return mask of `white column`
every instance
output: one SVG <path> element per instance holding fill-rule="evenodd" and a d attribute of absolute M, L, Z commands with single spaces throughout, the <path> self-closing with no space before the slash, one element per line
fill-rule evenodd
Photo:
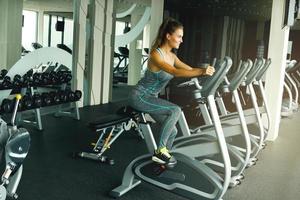
<path fill-rule="evenodd" d="M 150 40 L 150 25 L 148 22 L 147 24 L 144 28 L 143 35 L 143 48 L 149 48 L 149 49 L 151 48 L 150 43 L 151 45 Z"/>
<path fill-rule="evenodd" d="M 90 105 L 100 104 L 101 103 L 103 87 L 102 83 L 103 81 L 103 60 L 104 52 L 103 54 L 104 42 L 105 20 L 105 0 L 92 0 L 90 8 L 91 31 L 90 44 L 89 67 L 89 77 L 88 77 L 90 88 Z"/>
<path fill-rule="evenodd" d="M 268 57 L 272 59 L 272 63 L 269 68 L 266 75 L 266 84 L 265 86 L 268 103 L 270 110 L 270 127 L 269 134 L 267 140 L 275 140 L 278 136 L 282 98 L 283 90 L 284 75 L 286 63 L 286 59 L 288 43 L 289 32 L 290 28 L 288 27 L 282 28 L 282 20 L 284 16 L 284 1 L 280 0 L 273 0 L 270 33 Z"/>
<path fill-rule="evenodd" d="M 1 0 L 0 3 L 0 60 L 0 68 L 6 68 L 8 69 L 14 65 L 21 57 L 21 50 L 22 28 L 22 17 L 23 1 L 17 0 Z"/>
<path fill-rule="evenodd" d="M 150 29 L 150 41 L 149 47 L 151 47 L 154 40 L 157 34 L 159 27 L 161 24 L 163 20 L 163 16 L 164 0 L 152 0 L 151 3 L 151 12 Z"/>
<path fill-rule="evenodd" d="M 90 62 L 89 67 L 89 73 L 90 97 L 89 105 L 108 103 L 112 98 L 112 79 L 113 61 L 114 41 L 113 41 L 115 30 L 115 22 L 114 1 L 108 0 L 92 0 L 90 8 L 91 31 L 90 48 L 90 54 L 89 58 Z"/>
<path fill-rule="evenodd" d="M 73 67 L 72 71 L 73 75 L 72 84 L 73 90 L 77 89 L 82 91 L 83 93 L 83 97 L 78 104 L 80 107 L 83 106 L 83 102 L 85 97 L 83 84 L 84 80 L 84 72 L 86 64 L 85 59 L 86 61 L 86 22 L 88 6 L 88 1 L 84 0 L 74 0 L 74 22 L 73 43 Z"/>
<path fill-rule="evenodd" d="M 107 103 L 111 101 L 112 99 L 112 80 L 113 70 L 114 48 L 115 26 L 115 16 L 114 5 L 114 1 L 108 0 L 106 0 L 105 17 L 105 22 L 104 43 L 104 52 L 103 73 L 103 80 L 102 84 L 103 86 L 102 103 Z"/>
<path fill-rule="evenodd" d="M 43 45 L 43 40 L 44 24 L 44 12 L 43 10 L 39 10 L 38 13 L 38 21 L 37 19 L 38 23 L 37 38 L 37 42 Z"/>
<path fill-rule="evenodd" d="M 141 67 L 142 61 L 142 34 L 144 33 L 141 33 L 137 38 L 130 43 L 129 57 L 128 76 L 128 85 L 136 85 L 136 83 L 140 80 L 141 76 L 141 71 L 142 65 Z M 136 24 L 137 24 L 141 17 L 141 15 L 136 14 L 138 13 L 133 13 L 131 16 L 131 24 L 133 28 Z"/>

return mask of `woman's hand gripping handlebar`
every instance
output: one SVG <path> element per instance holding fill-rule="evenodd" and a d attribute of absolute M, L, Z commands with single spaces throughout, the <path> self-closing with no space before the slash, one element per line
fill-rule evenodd
<path fill-rule="evenodd" d="M 198 77 L 193 77 L 195 78 L 191 78 L 191 80 L 184 82 L 178 85 L 177 87 L 184 87 L 194 85 L 196 86 L 196 88 L 201 90 L 202 88 L 202 87 L 199 82 Z M 206 75 L 211 76 L 214 74 L 215 70 L 215 68 L 214 67 L 216 63 L 216 59 L 214 59 L 212 65 L 213 66 L 207 65 L 201 68 L 204 70 L 204 71 L 202 75 Z M 200 75 L 199 78 L 201 77 Z"/>

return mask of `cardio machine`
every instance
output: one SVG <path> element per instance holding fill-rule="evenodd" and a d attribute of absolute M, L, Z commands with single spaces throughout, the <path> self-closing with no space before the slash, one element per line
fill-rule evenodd
<path fill-rule="evenodd" d="M 288 98 L 284 98 L 282 102 L 281 111 L 281 116 L 283 117 L 287 117 L 291 115 L 295 112 L 298 111 L 298 89 L 296 83 L 293 79 L 291 75 L 291 72 L 300 67 L 298 66 L 297 65 L 297 61 L 295 60 L 291 60 L 293 61 L 287 61 L 287 63 L 285 73 L 284 88 L 288 95 Z"/>
<path fill-rule="evenodd" d="M 15 125 L 15 121 L 18 105 L 22 95 L 17 94 L 15 99 L 16 101 L 10 125 L 0 118 L 0 153 L 5 155 L 5 169 L 1 177 L 0 194 L 0 200 L 5 200 L 7 196 L 16 199 L 18 198 L 16 191 L 20 181 L 22 175 L 23 167 L 23 162 L 27 155 L 30 147 L 30 136 L 28 131 L 23 128 L 19 128 Z"/>
<path fill-rule="evenodd" d="M 252 64 L 251 60 L 246 60 L 248 61 L 241 62 L 239 67 L 240 69 L 229 82 L 227 79 L 222 87 L 226 87 L 228 91 L 232 93 L 236 103 L 235 104 L 238 112 L 237 117 L 240 123 L 233 125 L 226 124 L 221 121 L 222 127 L 226 140 L 228 149 L 230 156 L 232 168 L 230 169 L 232 170 L 230 183 L 230 187 L 235 187 L 233 186 L 239 185 L 244 177 L 243 173 L 250 159 L 251 147 L 250 139 L 245 118 L 244 115 L 239 97 L 237 89 L 251 68 Z M 216 80 L 206 80 L 201 82 L 202 87 L 200 87 L 199 80 L 194 78 L 192 80 L 187 82 L 182 83 L 177 87 L 182 87 L 196 85 L 197 89 L 193 93 L 193 97 L 198 104 L 197 108 L 201 108 L 202 114 L 208 118 L 212 122 L 210 113 L 208 111 L 206 99 L 207 97 L 207 89 L 209 88 L 209 84 L 213 83 Z M 190 140 L 184 139 L 185 142 L 192 141 L 203 140 L 205 139 L 209 141 L 214 140 L 215 136 L 212 123 L 207 125 L 201 126 L 190 131 L 194 134 L 191 135 Z M 218 154 L 214 156 L 209 156 L 205 159 L 202 162 L 212 167 L 217 171 L 222 171 L 223 165 L 222 160 Z M 243 143 L 236 146 L 231 143 L 232 138 L 237 136 L 241 136 Z M 174 148 L 178 147 L 177 142 L 181 140 L 179 138 L 174 144 Z M 215 115 L 219 115 L 216 112 Z"/>
<path fill-rule="evenodd" d="M 221 199 L 227 190 L 230 181 L 231 173 L 231 164 L 227 147 L 223 132 L 217 112 L 214 96 L 216 90 L 219 86 L 232 64 L 232 60 L 228 57 L 226 57 L 217 64 L 220 65 L 220 70 L 213 76 L 217 78 L 210 86 L 207 99 L 214 124 L 215 136 L 215 140 L 209 141 L 206 140 L 194 142 L 185 142 L 185 139 L 190 140 L 190 133 L 180 138 L 180 147 L 174 148 L 171 152 L 177 160 L 177 165 L 170 169 L 166 167 L 161 173 L 157 174 L 153 169 L 155 169 L 155 165 L 151 159 L 152 153 L 157 147 L 149 124 L 145 124 L 141 123 L 142 129 L 148 149 L 150 154 L 140 156 L 132 161 L 127 167 L 123 177 L 122 184 L 110 192 L 110 195 L 114 197 L 120 197 L 138 185 L 143 181 L 172 192 L 191 199 Z M 222 176 L 201 162 L 203 156 L 212 155 L 214 154 L 220 154 L 223 159 L 224 169 Z M 180 120 L 184 119 L 183 114 Z"/>
<path fill-rule="evenodd" d="M 268 59 L 266 62 L 263 58 L 259 58 L 254 62 L 253 66 L 246 76 L 246 80 L 242 82 L 242 85 L 246 86 L 249 92 L 251 99 L 252 104 L 254 109 L 249 109 L 244 111 L 245 116 L 246 120 L 248 126 L 252 124 L 256 125 L 258 128 L 258 132 L 249 129 L 250 138 L 251 142 L 251 153 L 249 162 L 248 167 L 256 164 L 258 154 L 260 150 L 264 148 L 266 139 L 269 129 L 269 121 L 270 123 L 269 114 L 269 110 L 267 104 L 266 98 L 262 81 L 262 77 L 270 65 L 272 60 Z M 227 113 L 220 118 L 222 122 L 228 124 L 233 125 L 241 123 L 237 119 L 237 113 Z M 254 84 L 258 85 L 262 98 L 263 102 L 263 106 L 259 107 L 256 94 L 254 88 Z M 266 114 L 267 123 L 267 127 L 264 127 L 262 119 L 262 114 Z"/>

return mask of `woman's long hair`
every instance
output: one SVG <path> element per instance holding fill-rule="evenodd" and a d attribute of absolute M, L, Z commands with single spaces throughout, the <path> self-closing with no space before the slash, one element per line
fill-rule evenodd
<path fill-rule="evenodd" d="M 168 33 L 171 34 L 173 33 L 179 28 L 183 29 L 183 25 L 179 22 L 176 20 L 172 18 L 168 18 L 163 21 L 163 22 L 160 26 L 156 37 L 154 41 L 151 49 L 153 50 L 161 46 L 166 40 L 166 36 Z"/>

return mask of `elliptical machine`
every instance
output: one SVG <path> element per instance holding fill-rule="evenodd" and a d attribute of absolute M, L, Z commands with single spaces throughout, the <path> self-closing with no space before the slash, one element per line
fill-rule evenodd
<path fill-rule="evenodd" d="M 0 152 L 2 156 L 4 150 L 5 157 L 5 169 L 1 177 L 0 190 L 0 200 L 5 200 L 7 196 L 12 197 L 14 199 L 18 198 L 16 191 L 20 181 L 22 174 L 23 168 L 22 164 L 28 153 L 30 146 L 30 137 L 29 133 L 26 129 L 22 128 L 18 128 L 15 124 L 15 120 L 19 102 L 21 98 L 21 94 L 17 94 L 15 98 L 15 104 L 10 124 L 7 124 L 4 120 L 0 118 Z"/>

